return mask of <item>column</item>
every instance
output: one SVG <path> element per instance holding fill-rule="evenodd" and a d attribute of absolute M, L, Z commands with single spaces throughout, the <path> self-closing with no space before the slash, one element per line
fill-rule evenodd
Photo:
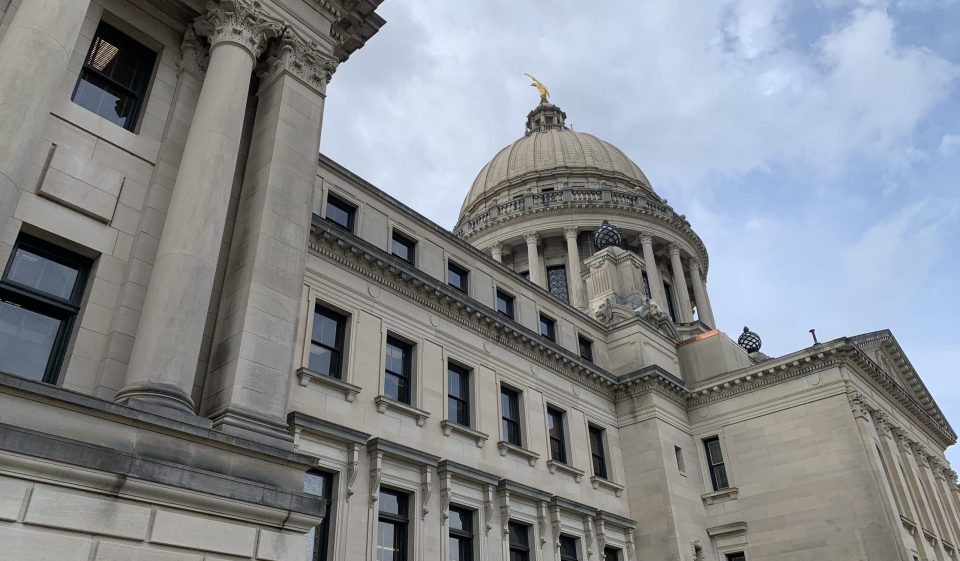
<path fill-rule="evenodd" d="M 186 142 L 168 210 L 127 373 L 126 384 L 115 397 L 120 402 L 138 401 L 193 415 L 194 405 L 190 396 L 226 220 L 227 206 L 236 166 L 247 96 L 254 63 L 269 38 L 278 36 L 283 27 L 278 23 L 266 20 L 258 3 L 247 0 L 225 0 L 215 6 L 195 25 L 197 32 L 210 40 L 210 59 Z"/>
<path fill-rule="evenodd" d="M 577 227 L 564 228 L 564 235 L 567 247 L 568 275 L 568 283 L 571 299 L 571 303 L 573 306 L 581 309 L 586 307 L 583 292 L 583 282 L 581 278 L 581 262 L 577 242 L 577 238 L 579 231 Z"/>
<path fill-rule="evenodd" d="M 700 320 L 709 327 L 716 328 L 716 324 L 710 304 L 702 281 L 700 265 L 695 259 L 691 259 L 689 263 L 689 267 L 695 302 Z"/>
<path fill-rule="evenodd" d="M 502 262 L 502 258 L 503 242 L 495 242 L 491 247 L 491 255 L 494 260 L 498 262 Z"/>
<path fill-rule="evenodd" d="M 653 249 L 653 240 L 652 236 L 642 233 L 640 238 L 644 260 L 644 264 L 650 288 L 652 299 L 657 302 L 661 309 L 665 312 L 669 309 L 664 291 L 662 282 L 659 275 Z"/>
<path fill-rule="evenodd" d="M 680 248 L 675 244 L 670 244 L 669 251 L 671 261 L 674 285 L 674 290 L 677 296 L 679 307 L 680 323 L 688 323 L 692 321 L 692 311 L 687 288 L 685 276 L 680 255 Z"/>
<path fill-rule="evenodd" d="M 0 235 L 2 235 L 17 203 L 25 174 L 33 162 L 39 136 L 48 116 L 51 103 L 55 95 L 62 92 L 60 86 L 89 6 L 89 0 L 60 0 L 28 1 L 21 2 L 0 42 L 0 131 L 4 131 L 6 138 L 0 145 Z"/>
<path fill-rule="evenodd" d="M 535 233 L 530 233 L 525 236 L 527 248 L 527 256 L 529 276 L 529 280 L 538 286 L 545 287 L 545 281 L 542 268 L 540 264 L 539 250 L 538 246 L 540 239 L 539 234 Z"/>
<path fill-rule="evenodd" d="M 289 383 L 299 363 L 294 362 L 312 209 L 311 203 L 317 175 L 318 157 L 326 85 L 338 62 L 318 46 L 288 28 L 267 54 L 260 76 L 257 110 L 243 178 L 241 194 L 213 340 L 201 414 L 211 419 L 218 430 L 274 444 L 290 441 L 286 420 Z"/>

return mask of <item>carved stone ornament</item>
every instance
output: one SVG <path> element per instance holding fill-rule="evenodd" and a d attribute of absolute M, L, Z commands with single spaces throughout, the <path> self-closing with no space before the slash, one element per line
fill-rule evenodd
<path fill-rule="evenodd" d="M 345 499 L 347 503 L 355 492 L 354 489 L 356 480 L 359 473 L 360 455 L 360 444 L 355 443 L 350 445 L 350 448 L 348 452 L 347 473 L 346 495 Z"/>
<path fill-rule="evenodd" d="M 199 77 L 206 69 L 209 59 L 209 51 L 202 43 L 197 35 L 193 24 L 189 24 L 186 29 L 181 44 L 181 58 L 178 64 L 178 69 L 179 73 L 186 72 Z"/>
<path fill-rule="evenodd" d="M 370 484 L 369 507 L 373 510 L 379 498 L 380 486 L 383 471 L 382 460 L 383 456 L 381 452 L 375 452 L 370 455 Z"/>
<path fill-rule="evenodd" d="M 287 72 L 295 76 L 309 86 L 320 92 L 324 91 L 338 65 L 338 61 L 334 58 L 323 53 L 319 45 L 313 41 L 306 42 L 289 28 L 284 30 L 278 41 L 270 50 L 261 72 L 261 78 L 268 80 L 282 72 Z"/>
<path fill-rule="evenodd" d="M 606 561 L 605 549 L 606 547 L 606 529 L 604 521 L 602 518 L 597 518 L 595 521 L 596 548 L 599 554 L 600 561 Z"/>
<path fill-rule="evenodd" d="M 505 489 L 500 492 L 501 507 L 500 505 L 502 532 L 502 540 L 509 540 L 509 523 L 511 510 L 510 499 L 510 490 Z"/>
<path fill-rule="evenodd" d="M 267 17 L 260 2 L 256 0 L 222 0 L 218 2 L 210 2 L 207 13 L 195 20 L 194 25 L 197 34 L 208 37 L 211 47 L 227 42 L 238 45 L 248 50 L 254 59 L 258 58 L 270 39 L 280 36 L 285 27 L 280 23 Z"/>
<path fill-rule="evenodd" d="M 856 391 L 851 390 L 846 393 L 854 416 L 869 421 L 870 419 L 869 411 L 864 400 L 863 395 Z"/>
<path fill-rule="evenodd" d="M 588 515 L 584 519 L 583 529 L 584 531 L 584 543 L 588 559 L 593 556 L 593 534 L 594 530 L 593 526 L 594 522 L 594 518 Z"/>
<path fill-rule="evenodd" d="M 494 505 L 493 504 L 494 500 L 493 499 L 494 489 L 493 485 L 486 485 L 484 491 L 483 507 L 484 525 L 484 529 L 485 535 L 489 536 L 489 532 L 493 527 L 492 521 Z"/>
<path fill-rule="evenodd" d="M 652 322 L 656 324 L 668 318 L 667 314 L 662 309 L 656 301 L 652 298 L 644 297 L 642 305 L 635 309 L 635 313 L 641 318 Z"/>
<path fill-rule="evenodd" d="M 441 473 L 440 488 L 440 511 L 442 524 L 446 524 L 449 518 L 449 510 L 451 498 L 451 494 L 452 478 L 449 472 Z"/>
<path fill-rule="evenodd" d="M 429 502 L 432 491 L 432 472 L 429 466 L 423 466 L 421 477 L 421 519 L 424 520 L 429 512 Z"/>
<path fill-rule="evenodd" d="M 540 546 L 541 550 L 546 544 L 546 534 L 548 515 L 548 506 L 546 502 L 540 501 L 538 504 L 537 513 Z"/>

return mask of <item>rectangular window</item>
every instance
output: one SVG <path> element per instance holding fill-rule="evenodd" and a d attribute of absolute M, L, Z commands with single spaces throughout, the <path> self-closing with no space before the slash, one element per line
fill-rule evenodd
<path fill-rule="evenodd" d="M 675 446 L 675 454 L 677 463 L 678 471 L 681 473 L 685 473 L 685 464 L 682 450 L 679 446 Z"/>
<path fill-rule="evenodd" d="M 578 335 L 578 341 L 579 351 L 580 357 L 587 361 L 592 363 L 594 359 L 593 354 L 593 342 L 582 335 Z"/>
<path fill-rule="evenodd" d="M 89 260 L 48 243 L 26 235 L 21 235 L 16 242 L 0 282 L 0 371 L 36 381 L 56 383 L 75 320 L 79 312 L 90 264 Z"/>
<path fill-rule="evenodd" d="M 541 336 L 552 341 L 556 341 L 556 321 L 553 319 L 543 314 L 540 314 L 539 319 L 539 328 Z"/>
<path fill-rule="evenodd" d="M 319 470 L 310 470 L 305 477 L 304 492 L 321 497 L 325 500 L 324 506 L 323 519 L 321 524 L 311 529 L 307 534 L 308 551 L 306 557 L 308 561 L 326 561 L 330 552 L 330 538 L 331 519 L 333 492 L 332 494 L 333 475 Z"/>
<path fill-rule="evenodd" d="M 328 193 L 325 215 L 326 219 L 351 232 L 354 230 L 356 207 L 331 193 Z"/>
<path fill-rule="evenodd" d="M 503 437 L 506 442 L 518 446 L 522 446 L 521 428 L 520 421 L 520 392 L 501 385 L 501 408 Z"/>
<path fill-rule="evenodd" d="M 406 561 L 408 557 L 408 511 L 409 495 L 405 493 L 386 489 L 381 489 L 379 496 L 378 536 L 377 545 L 377 561 Z"/>
<path fill-rule="evenodd" d="M 674 306 L 673 291 L 671 285 L 665 281 L 663 281 L 664 292 L 665 296 L 667 302 L 668 310 L 670 317 L 673 322 L 678 322 L 678 317 Z"/>
<path fill-rule="evenodd" d="M 579 561 L 577 538 L 572 537 L 570 536 L 562 535 L 559 537 L 560 561 Z"/>
<path fill-rule="evenodd" d="M 474 539 L 473 518 L 473 511 L 460 508 L 450 507 L 449 512 L 449 561 L 473 561 Z"/>
<path fill-rule="evenodd" d="M 567 463 L 566 448 L 564 429 L 564 414 L 562 411 L 549 407 L 547 409 L 547 424 L 550 446 L 551 459 L 563 463 Z"/>
<path fill-rule="evenodd" d="M 448 284 L 454 288 L 466 294 L 468 293 L 468 282 L 469 272 L 467 269 L 448 261 L 448 274 L 447 276 Z"/>
<path fill-rule="evenodd" d="M 593 470 L 594 475 L 604 479 L 608 479 L 607 468 L 607 464 L 605 454 L 605 430 L 590 424 L 589 429 L 589 436 L 591 453 Z"/>
<path fill-rule="evenodd" d="M 448 419 L 466 427 L 471 425 L 470 396 L 470 370 L 453 363 L 448 363 Z"/>
<path fill-rule="evenodd" d="M 391 251 L 393 255 L 415 266 L 415 257 L 416 241 L 394 230 L 392 234 L 392 244 Z"/>
<path fill-rule="evenodd" d="M 73 102 L 121 127 L 131 131 L 135 129 L 146 100 L 147 91 L 156 61 L 156 53 L 108 24 L 101 21 L 98 27 L 71 97 Z"/>
<path fill-rule="evenodd" d="M 496 292 L 496 308 L 499 313 L 511 319 L 515 319 L 514 305 L 515 299 L 513 296 L 499 289 Z"/>
<path fill-rule="evenodd" d="M 647 271 L 641 271 L 643 287 L 642 289 L 644 295 L 648 298 L 652 298 L 651 288 L 648 276 Z"/>
<path fill-rule="evenodd" d="M 621 555 L 620 550 L 610 547 L 604 547 L 604 561 L 624 561 Z"/>
<path fill-rule="evenodd" d="M 343 361 L 344 339 L 346 316 L 317 304 L 314 313 L 311 340 L 311 347 L 308 368 L 317 373 L 341 379 Z"/>
<path fill-rule="evenodd" d="M 530 526 L 515 522 L 509 520 L 508 524 L 509 544 L 509 561 L 531 561 L 529 533 Z"/>
<path fill-rule="evenodd" d="M 719 437 L 711 437 L 704 440 L 707 461 L 713 488 L 716 491 L 727 489 L 729 485 L 725 468 Z"/>
<path fill-rule="evenodd" d="M 388 335 L 386 344 L 385 359 L 385 373 L 384 396 L 405 404 L 411 404 L 412 364 L 413 345 Z"/>
<path fill-rule="evenodd" d="M 546 270 L 547 274 L 548 288 L 549 292 L 564 302 L 568 302 L 568 291 L 566 269 L 564 265 L 550 266 Z"/>
<path fill-rule="evenodd" d="M 746 559 L 744 552 L 736 552 L 725 555 L 726 561 L 745 561 Z"/>

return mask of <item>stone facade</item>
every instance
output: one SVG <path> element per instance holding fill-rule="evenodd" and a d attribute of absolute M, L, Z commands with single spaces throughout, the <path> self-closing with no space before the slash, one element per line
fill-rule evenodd
<path fill-rule="evenodd" d="M 745 350 L 716 328 L 707 283 L 706 245 L 626 155 L 601 139 L 565 128 L 565 113 L 545 98 L 527 117 L 527 134 L 492 158 L 469 191 L 454 233 L 446 231 L 324 156 L 317 157 L 326 88 L 336 69 L 383 25 L 375 0 L 222 0 L 218 2 L 130 0 L 13 2 L 0 14 L 0 128 L 22 140 L 0 150 L 0 467 L 0 560 L 392 560 L 382 522 L 395 523 L 406 559 L 532 559 L 717 561 L 826 559 L 924 561 L 956 558 L 960 544 L 960 489 L 943 453 L 957 438 L 889 330 L 841 338 L 776 358 Z M 156 55 L 131 119 L 118 102 L 93 108 L 76 93 L 131 43 L 93 57 L 105 25 Z M 51 284 L 17 271 L 50 262 L 78 273 L 72 293 L 51 298 Z M 39 370 L 28 369 L 43 343 L 41 318 L 60 322 Z M 607 238 L 593 238 L 605 219 Z"/>

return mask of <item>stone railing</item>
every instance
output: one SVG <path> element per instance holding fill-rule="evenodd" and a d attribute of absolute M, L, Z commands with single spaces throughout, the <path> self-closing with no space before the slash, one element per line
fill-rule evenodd
<path fill-rule="evenodd" d="M 683 215 L 677 214 L 672 207 L 654 200 L 640 192 L 623 191 L 605 187 L 598 188 L 567 188 L 520 195 L 508 201 L 492 204 L 485 209 L 473 213 L 456 225 L 454 233 L 460 236 L 468 237 L 495 224 L 516 216 L 550 209 L 594 207 L 619 208 L 635 209 L 649 213 L 661 215 L 669 220 L 678 222 L 687 228 L 691 226 Z"/>

